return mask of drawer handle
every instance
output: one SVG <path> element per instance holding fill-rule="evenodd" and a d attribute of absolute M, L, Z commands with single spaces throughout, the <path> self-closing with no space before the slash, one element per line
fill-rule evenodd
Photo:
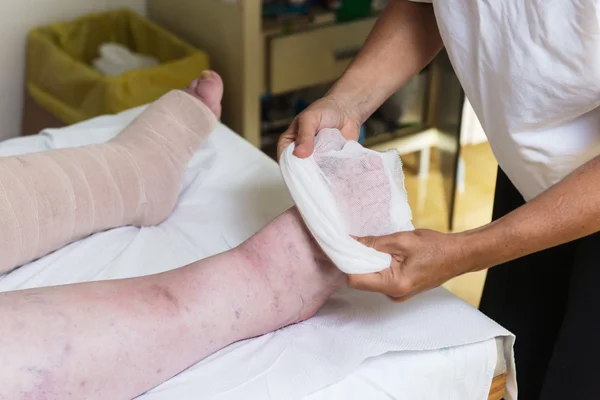
<path fill-rule="evenodd" d="M 355 47 L 335 50 L 334 53 L 334 57 L 336 61 L 341 61 L 350 60 L 354 58 L 360 52 L 361 48 L 361 46 L 357 46 L 359 47 Z"/>

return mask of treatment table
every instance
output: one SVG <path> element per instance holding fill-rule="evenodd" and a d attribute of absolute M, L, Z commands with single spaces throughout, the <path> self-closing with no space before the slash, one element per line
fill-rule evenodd
<path fill-rule="evenodd" d="M 516 400 L 517 393 L 512 349 L 514 336 L 441 287 L 418 296 L 405 303 L 397 304 L 378 294 L 359 292 L 344 288 L 335 294 L 316 316 L 303 323 L 229 346 L 140 397 L 144 400 L 189 399 L 302 399 L 314 400 L 343 399 L 397 399 Z M 145 228 L 125 227 L 93 235 L 0 277 L 0 291 L 6 291 L 87 281 L 115 279 L 152 274 L 175 268 L 235 247 L 293 204 L 274 162 L 223 125 L 219 125 L 189 164 L 185 174 L 178 203 L 172 215 L 160 226 Z M 38 135 L 13 139 L 0 144 L 0 156 L 6 156 L 103 142 L 114 136 L 142 111 L 142 106 L 116 115 L 100 117 L 65 128 L 47 130 Z"/>

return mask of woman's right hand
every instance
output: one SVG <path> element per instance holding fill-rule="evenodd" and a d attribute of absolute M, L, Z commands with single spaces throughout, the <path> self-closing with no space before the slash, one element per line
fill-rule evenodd
<path fill-rule="evenodd" d="M 356 112 L 343 101 L 333 96 L 325 96 L 312 104 L 298 115 L 293 121 L 288 128 L 280 137 L 278 143 L 277 152 L 278 160 L 284 149 L 288 147 L 291 143 L 296 143 L 296 147 L 293 154 L 300 158 L 304 158 L 308 157 L 313 153 L 314 147 L 314 138 L 321 129 L 328 128 L 337 128 L 347 140 L 358 140 L 359 136 L 361 123 L 360 119 L 356 116 Z"/>

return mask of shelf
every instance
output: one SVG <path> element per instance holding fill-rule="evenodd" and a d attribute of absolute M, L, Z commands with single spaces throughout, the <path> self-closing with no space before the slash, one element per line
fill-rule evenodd
<path fill-rule="evenodd" d="M 289 34 L 322 27 L 337 24 L 341 24 L 379 16 L 380 12 L 373 12 L 368 16 L 350 21 L 337 21 L 335 12 L 329 11 L 319 7 L 313 7 L 309 13 L 304 15 L 291 15 L 275 19 L 267 18 L 262 20 L 262 31 L 264 36 L 268 36 L 284 34 Z"/>

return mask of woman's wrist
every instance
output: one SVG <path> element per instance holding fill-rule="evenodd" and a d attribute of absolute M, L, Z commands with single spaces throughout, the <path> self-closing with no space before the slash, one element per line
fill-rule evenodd
<path fill-rule="evenodd" d="M 364 123 L 381 104 L 385 99 L 377 99 L 373 90 L 373 83 L 369 83 L 368 75 L 365 75 L 364 79 L 360 79 L 360 71 L 356 71 L 349 69 L 332 87 L 327 93 L 326 97 L 332 98 L 341 103 L 352 117 L 356 120 L 359 125 Z"/>
<path fill-rule="evenodd" d="M 511 238 L 507 236 L 505 227 L 499 220 L 478 228 L 456 234 L 464 254 L 465 272 L 473 272 L 487 269 L 511 260 L 519 256 L 514 253 L 519 249 L 515 249 L 514 242 Z"/>

